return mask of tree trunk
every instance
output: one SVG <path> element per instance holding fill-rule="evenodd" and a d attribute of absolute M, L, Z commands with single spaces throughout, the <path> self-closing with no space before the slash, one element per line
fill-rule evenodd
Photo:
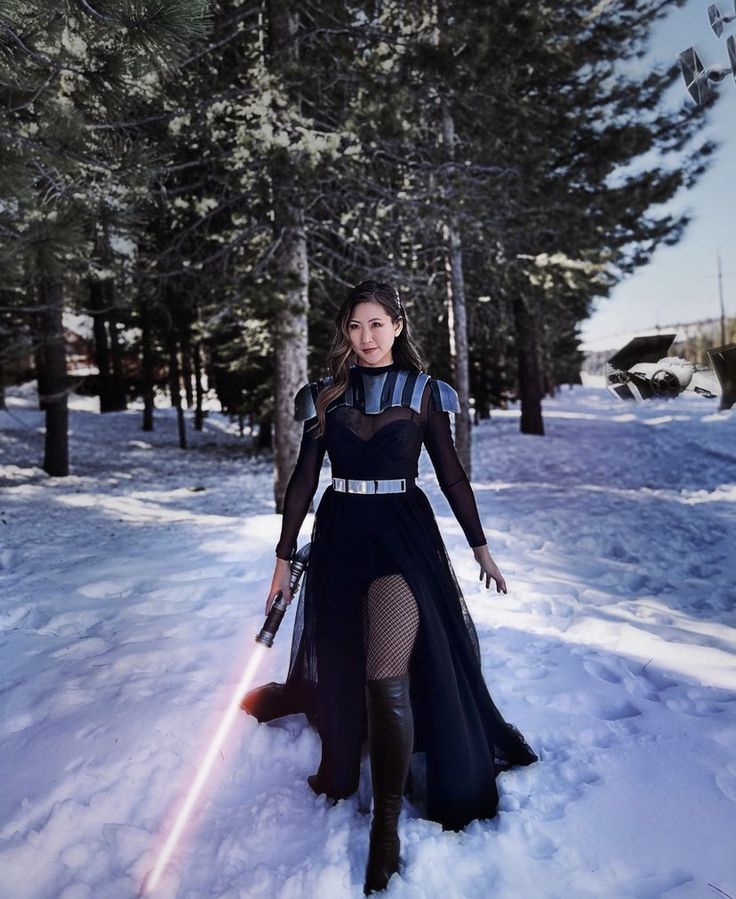
<path fill-rule="evenodd" d="M 516 293 L 513 302 L 513 309 L 518 370 L 519 393 L 521 402 L 521 418 L 520 429 L 522 433 L 540 435 L 545 435 L 542 415 L 542 380 L 540 368 L 536 326 L 536 316 L 534 310 L 530 309 L 520 293 Z"/>
<path fill-rule="evenodd" d="M 45 361 L 45 357 L 42 326 L 40 315 L 35 326 L 34 345 L 33 352 L 37 383 L 38 407 L 43 412 L 45 408 L 43 398 L 47 394 L 52 392 L 47 382 L 47 375 Z"/>
<path fill-rule="evenodd" d="M 480 387 L 475 396 L 475 409 L 476 421 L 487 420 L 491 418 L 491 404 L 489 392 L 486 384 L 482 380 Z"/>
<path fill-rule="evenodd" d="M 455 415 L 455 442 L 459 459 L 470 479 L 472 471 L 471 448 L 471 426 L 466 301 L 462 254 L 462 243 L 458 220 L 449 208 L 450 200 L 446 194 L 448 220 L 444 229 L 447 248 L 448 286 L 448 324 L 450 344 L 450 354 L 453 365 L 454 380 L 460 403 L 460 412 Z M 447 158 L 452 161 L 455 157 L 455 132 L 454 121 L 447 102 L 443 100 L 442 115 L 443 141 Z"/>
<path fill-rule="evenodd" d="M 106 297 L 109 311 L 108 315 L 112 369 L 112 390 L 111 399 L 113 411 L 123 411 L 127 409 L 127 398 L 122 363 L 122 350 L 117 327 L 117 315 L 115 305 L 114 282 L 110 280 L 105 282 Z"/>
<path fill-rule="evenodd" d="M 543 379 L 544 391 L 544 395 L 550 397 L 555 397 L 557 388 L 554 373 L 550 368 L 546 368 Z"/>
<path fill-rule="evenodd" d="M 37 355 L 39 394 L 39 402 L 45 413 L 45 439 L 43 469 L 51 476 L 62 477 L 69 475 L 68 418 L 68 408 L 66 358 L 63 325 L 63 291 L 61 281 L 42 276 L 39 285 L 38 337 L 40 342 Z"/>
<path fill-rule="evenodd" d="M 293 419 L 293 402 L 296 391 L 307 380 L 307 355 L 308 261 L 303 209 L 298 189 L 298 173 L 286 152 L 278 152 L 272 157 L 271 166 L 274 224 L 274 237 L 278 245 L 274 255 L 275 283 L 279 299 L 274 325 L 275 375 L 274 456 L 275 472 L 274 493 L 277 512 L 282 513 L 284 494 L 298 455 L 302 426 Z M 276 75 L 299 61 L 294 38 L 298 24 L 298 14 L 287 0 L 269 0 L 270 66 Z"/>
<path fill-rule="evenodd" d="M 123 380 L 120 348 L 116 326 L 114 281 L 109 277 L 99 278 L 92 276 L 89 280 L 90 305 L 92 311 L 95 346 L 95 359 L 99 373 L 100 413 L 125 410 L 127 406 L 124 381 Z M 94 256 L 103 269 L 109 269 L 112 257 L 107 227 L 103 226 L 95 230 Z"/>
<path fill-rule="evenodd" d="M 181 325 L 181 346 L 182 368 L 182 375 L 187 409 L 192 409 L 194 406 L 194 394 L 192 388 L 192 360 L 191 343 L 188 322 Z"/>
<path fill-rule="evenodd" d="M 202 431 L 204 418 L 203 403 L 204 396 L 201 348 L 201 341 L 197 341 L 194 345 L 193 350 L 195 389 L 196 403 L 195 407 L 194 426 L 195 430 Z"/>
<path fill-rule="evenodd" d="M 551 350 L 552 344 L 547 323 L 537 327 L 539 356 L 542 375 L 542 384 L 543 396 L 554 397 L 556 390 L 555 361 Z"/>
<path fill-rule="evenodd" d="M 181 449 L 187 449 L 187 439 L 185 422 L 181 399 L 180 371 L 177 352 L 177 342 L 172 325 L 172 329 L 169 335 L 169 386 L 172 405 L 176 410 L 179 444 Z"/>
<path fill-rule="evenodd" d="M 140 317 L 142 333 L 142 359 L 141 374 L 144 405 L 142 427 L 143 431 L 150 432 L 154 430 L 154 370 L 150 312 L 148 304 L 144 299 L 140 307 Z"/>
<path fill-rule="evenodd" d="M 95 351 L 95 360 L 99 374 L 99 393 L 100 413 L 105 413 L 113 410 L 112 397 L 111 364 L 106 320 L 105 303 L 105 294 L 102 282 L 95 278 L 91 278 L 89 282 L 90 305 L 92 314 Z"/>
<path fill-rule="evenodd" d="M 271 418 L 263 418 L 258 421 L 258 428 L 256 444 L 256 449 L 263 450 L 271 449 L 273 445 L 272 434 L 272 422 Z"/>
<path fill-rule="evenodd" d="M 460 402 L 460 412 L 455 414 L 455 442 L 459 458 L 469 478 L 471 477 L 471 426 L 467 326 L 467 317 L 462 256 L 462 245 L 459 230 L 454 222 L 446 227 L 449 272 L 448 291 L 448 323 L 450 342 L 450 353 L 453 364 L 454 379 Z"/>
<path fill-rule="evenodd" d="M 275 325 L 275 406 L 274 423 L 275 497 L 277 512 L 283 511 L 283 500 L 287 484 L 296 462 L 301 437 L 302 425 L 293 418 L 294 395 L 307 379 L 307 310 L 308 306 L 307 287 L 308 264 L 305 232 L 301 222 L 303 210 L 295 205 L 284 205 L 274 219 L 281 234 L 281 245 L 277 260 L 277 278 L 281 285 L 284 298 L 277 313 Z"/>

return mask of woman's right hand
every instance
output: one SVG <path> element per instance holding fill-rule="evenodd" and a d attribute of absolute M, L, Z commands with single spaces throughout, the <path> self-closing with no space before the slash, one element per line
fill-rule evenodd
<path fill-rule="evenodd" d="M 275 598 L 279 591 L 282 592 L 287 604 L 290 604 L 292 597 L 292 593 L 290 585 L 291 573 L 291 566 L 289 561 L 277 558 L 271 585 L 268 595 L 265 608 L 265 614 L 268 615 Z"/>

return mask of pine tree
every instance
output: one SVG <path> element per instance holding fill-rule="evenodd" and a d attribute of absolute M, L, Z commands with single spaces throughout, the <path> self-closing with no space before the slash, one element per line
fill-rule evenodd
<path fill-rule="evenodd" d="M 522 431 L 542 434 L 541 402 L 544 374 L 540 361 L 539 340 L 545 330 L 562 333 L 587 315 L 592 297 L 605 292 L 635 266 L 645 263 L 658 243 L 678 241 L 685 222 L 651 211 L 701 174 L 712 147 L 706 142 L 693 146 L 701 111 L 663 111 L 660 100 L 675 76 L 674 67 L 641 74 L 623 66 L 644 47 L 652 25 L 668 6 L 658 0 L 633 6 L 625 2 L 560 4 L 553 7 L 505 2 L 483 5 L 456 0 L 446 7 L 447 32 L 438 48 L 419 40 L 416 69 L 419 78 L 445 84 L 451 93 L 455 146 L 454 209 L 463 246 L 478 247 L 467 254 L 465 293 L 471 303 L 483 294 L 492 298 L 483 311 L 512 315 L 522 407 Z M 649 154 L 656 159 L 645 168 L 637 162 Z"/>
<path fill-rule="evenodd" d="M 63 322 L 65 284 L 81 272 L 91 249 L 89 238 L 99 198 L 108 196 L 115 181 L 115 160 L 125 131 L 107 124 L 123 107 L 128 93 L 155 88 L 146 82 L 147 72 L 175 59 L 204 26 L 205 0 L 162 0 L 156 3 L 124 2 L 86 3 L 6 2 L 0 12 L 0 98 L 6 111 L 5 126 L 0 134 L 0 161 L 4 162 L 0 185 L 0 225 L 4 238 L 1 256 L 22 259 L 18 285 L 32 298 L 30 317 L 38 366 L 39 399 L 46 412 L 44 468 L 51 475 L 64 476 L 69 472 L 67 390 Z"/>

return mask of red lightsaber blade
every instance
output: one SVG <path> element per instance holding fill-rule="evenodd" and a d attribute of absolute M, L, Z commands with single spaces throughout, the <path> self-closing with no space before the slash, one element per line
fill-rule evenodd
<path fill-rule="evenodd" d="M 155 891 L 176 847 L 209 776 L 213 765 L 240 709 L 240 704 L 264 656 L 266 649 L 270 647 L 288 606 L 280 590 L 276 595 L 263 627 L 255 639 L 258 644 L 231 696 L 216 732 L 179 811 L 154 867 L 145 877 L 139 893 L 139 897 L 150 895 Z M 294 557 L 291 563 L 290 587 L 293 595 L 296 591 L 308 559 L 310 544 L 306 544 Z"/>

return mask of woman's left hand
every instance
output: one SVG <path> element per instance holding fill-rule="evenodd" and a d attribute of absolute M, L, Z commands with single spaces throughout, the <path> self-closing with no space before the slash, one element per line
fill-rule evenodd
<path fill-rule="evenodd" d="M 491 556 L 487 545 L 482 546 L 473 548 L 473 553 L 481 569 L 479 579 L 482 581 L 485 576 L 486 582 L 486 588 L 490 588 L 490 584 L 491 580 L 495 581 L 497 592 L 507 594 L 507 586 L 504 578 L 495 562 Z"/>

